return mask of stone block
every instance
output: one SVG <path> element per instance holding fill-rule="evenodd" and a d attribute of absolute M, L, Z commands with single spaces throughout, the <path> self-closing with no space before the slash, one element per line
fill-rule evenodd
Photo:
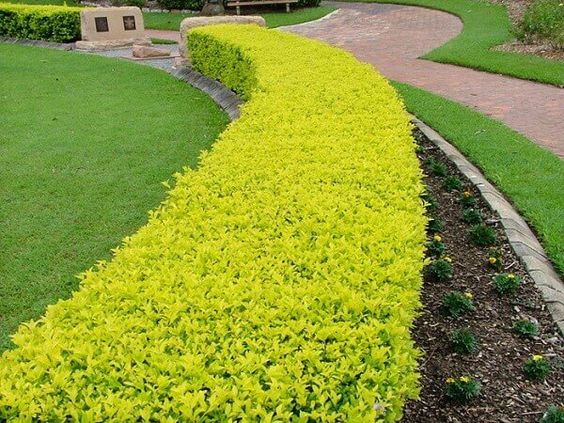
<path fill-rule="evenodd" d="M 132 53 L 133 57 L 140 58 L 149 58 L 162 57 L 166 57 L 170 56 L 170 51 L 161 49 L 154 47 L 142 45 L 133 45 L 133 49 Z"/>
<path fill-rule="evenodd" d="M 187 51 L 186 40 L 186 33 L 190 30 L 198 27 L 221 24 L 254 24 L 260 26 L 265 27 L 266 23 L 263 17 L 259 16 L 221 16 L 205 17 L 199 16 L 197 17 L 188 17 L 181 22 L 180 29 L 180 35 L 179 52 L 182 58 L 189 58 L 189 55 Z"/>

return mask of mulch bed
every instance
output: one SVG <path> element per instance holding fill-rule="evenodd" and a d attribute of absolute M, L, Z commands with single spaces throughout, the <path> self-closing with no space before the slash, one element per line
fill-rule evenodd
<path fill-rule="evenodd" d="M 409 402 L 405 409 L 404 422 L 538 422 L 549 405 L 564 405 L 564 342 L 543 301 L 540 293 L 509 245 L 497 216 L 488 207 L 471 184 L 433 143 L 417 130 L 415 136 L 420 148 L 419 157 L 426 172 L 425 184 L 437 201 L 438 207 L 428 213 L 444 221 L 444 228 L 440 234 L 446 246 L 446 254 L 453 259 L 454 275 L 448 282 L 439 282 L 426 275 L 422 292 L 423 311 L 413 330 L 414 339 L 424 353 L 421 359 L 422 389 L 420 400 Z M 522 276 L 524 282 L 514 296 L 501 297 L 491 282 L 497 271 L 488 262 L 490 248 L 473 246 L 467 231 L 471 227 L 462 220 L 463 208 L 459 200 L 464 189 L 473 193 L 486 223 L 497 232 L 497 247 L 503 254 L 503 269 L 498 271 Z M 471 376 L 481 383 L 481 395 L 467 404 L 454 403 L 444 396 L 445 379 L 464 375 Z M 453 290 L 472 293 L 476 311 L 455 319 L 443 316 L 439 311 L 443 296 Z M 453 352 L 449 336 L 454 329 L 469 327 L 478 338 L 478 349 L 470 355 L 463 355 Z M 529 380 L 523 374 L 523 365 L 534 354 L 542 354 L 551 363 L 552 371 L 544 381 L 537 382 Z M 463 183 L 464 188 L 460 191 L 447 192 L 443 187 L 444 177 L 433 176 L 425 164 L 431 157 L 447 166 L 449 175 L 457 176 Z M 539 324 L 540 335 L 532 339 L 519 337 L 511 328 L 517 319 L 527 319 Z"/>

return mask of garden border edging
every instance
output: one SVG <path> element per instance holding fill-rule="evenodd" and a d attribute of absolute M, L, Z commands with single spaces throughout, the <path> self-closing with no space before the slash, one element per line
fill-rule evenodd
<path fill-rule="evenodd" d="M 527 271 L 540 291 L 549 311 L 562 334 L 564 334 L 564 284 L 552 266 L 542 246 L 526 222 L 505 198 L 484 176 L 477 167 L 470 163 L 461 152 L 449 143 L 434 130 L 412 115 L 412 123 L 420 129 L 428 139 L 436 145 L 472 183 L 479 191 L 490 208 L 498 214 L 506 235 L 513 250 L 523 263 Z"/>
<path fill-rule="evenodd" d="M 230 120 L 233 121 L 240 117 L 240 112 L 239 108 L 244 102 L 238 95 L 218 81 L 209 78 L 194 70 L 189 66 L 179 66 L 168 72 L 173 76 L 208 94 L 216 104 L 228 114 Z"/>

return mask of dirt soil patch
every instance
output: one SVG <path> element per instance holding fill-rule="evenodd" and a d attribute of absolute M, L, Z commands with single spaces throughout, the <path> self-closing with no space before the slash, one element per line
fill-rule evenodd
<path fill-rule="evenodd" d="M 444 227 L 440 233 L 454 268 L 453 277 L 447 282 L 439 282 L 426 274 L 422 294 L 423 310 L 413 329 L 414 340 L 425 353 L 421 360 L 422 386 L 421 399 L 406 404 L 404 422 L 420 423 L 425 422 L 538 422 L 550 404 L 564 405 L 564 341 L 533 282 L 509 245 L 497 215 L 490 210 L 477 191 L 438 148 L 416 129 L 415 136 L 420 147 L 418 155 L 426 172 L 425 184 L 436 200 L 437 207 L 428 213 L 442 220 Z M 463 208 L 460 201 L 463 191 L 472 192 L 478 202 L 474 207 L 480 210 L 487 225 L 495 230 L 497 237 L 496 247 L 502 254 L 502 268 L 495 270 L 489 262 L 490 248 L 473 246 L 468 233 L 470 226 L 462 220 Z M 471 376 L 481 383 L 481 395 L 467 404 L 454 403 L 443 395 L 447 377 Z M 439 312 L 443 296 L 453 290 L 472 293 L 476 310 L 457 319 L 446 317 Z M 468 355 L 461 355 L 453 351 L 450 339 L 451 332 L 459 328 L 470 328 L 479 341 L 476 351 Z M 544 381 L 530 381 L 523 375 L 523 365 L 534 354 L 541 354 L 549 361 L 552 371 Z M 522 285 L 514 296 L 505 297 L 498 294 L 492 282 L 498 272 L 512 273 L 524 279 Z M 432 176 L 428 164 L 429 157 L 447 166 L 448 174 L 459 178 L 464 186 L 449 193 L 443 187 L 445 177 Z M 532 338 L 522 338 L 512 331 L 513 322 L 520 319 L 526 319 L 539 325 L 540 335 Z M 435 233 L 429 233 L 430 239 Z"/>

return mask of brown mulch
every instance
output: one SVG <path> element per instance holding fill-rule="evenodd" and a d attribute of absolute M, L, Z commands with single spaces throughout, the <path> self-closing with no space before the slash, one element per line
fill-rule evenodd
<path fill-rule="evenodd" d="M 513 40 L 496 47 L 495 50 L 523 53 L 530 54 L 554 60 L 564 60 L 564 50 L 555 47 L 541 40 L 529 40 L 526 42 L 522 42 L 517 40 Z M 517 27 L 523 19 L 526 9 L 535 0 L 489 0 L 490 2 L 505 6 L 513 25 Z"/>
<path fill-rule="evenodd" d="M 445 225 L 441 235 L 447 247 L 447 254 L 453 259 L 454 277 L 448 282 L 437 282 L 426 276 L 422 292 L 423 312 L 417 321 L 413 333 L 414 339 L 425 355 L 421 358 L 422 390 L 420 400 L 406 404 L 404 422 L 521 422 L 538 422 L 549 405 L 564 404 L 564 342 L 532 280 L 510 247 L 499 222 L 499 217 L 490 210 L 470 183 L 433 143 L 428 140 L 419 130 L 414 134 L 423 151 L 419 155 L 423 165 L 430 156 L 447 165 L 449 173 L 463 180 L 464 189 L 474 193 L 486 221 L 497 233 L 497 248 L 503 251 L 503 270 L 523 277 L 523 283 L 515 297 L 500 297 L 491 282 L 496 272 L 488 263 L 488 247 L 476 247 L 470 242 L 467 232 L 470 226 L 461 220 L 463 209 L 459 202 L 461 192 L 446 192 L 442 186 L 444 178 L 433 176 L 425 177 L 425 183 L 438 202 L 438 208 L 430 213 L 442 219 Z M 467 404 L 454 404 L 442 395 L 446 378 L 468 375 L 480 381 L 482 388 L 480 397 Z M 443 296 L 451 290 L 472 292 L 476 311 L 455 319 L 442 316 L 439 309 Z M 478 338 L 478 349 L 469 356 L 453 353 L 449 340 L 452 330 L 469 327 Z M 543 354 L 551 363 L 553 369 L 545 381 L 536 382 L 525 379 L 522 371 L 523 363 L 534 354 Z M 512 323 L 518 319 L 528 319 L 538 323 L 541 335 L 533 339 L 523 339 L 512 332 Z"/>

